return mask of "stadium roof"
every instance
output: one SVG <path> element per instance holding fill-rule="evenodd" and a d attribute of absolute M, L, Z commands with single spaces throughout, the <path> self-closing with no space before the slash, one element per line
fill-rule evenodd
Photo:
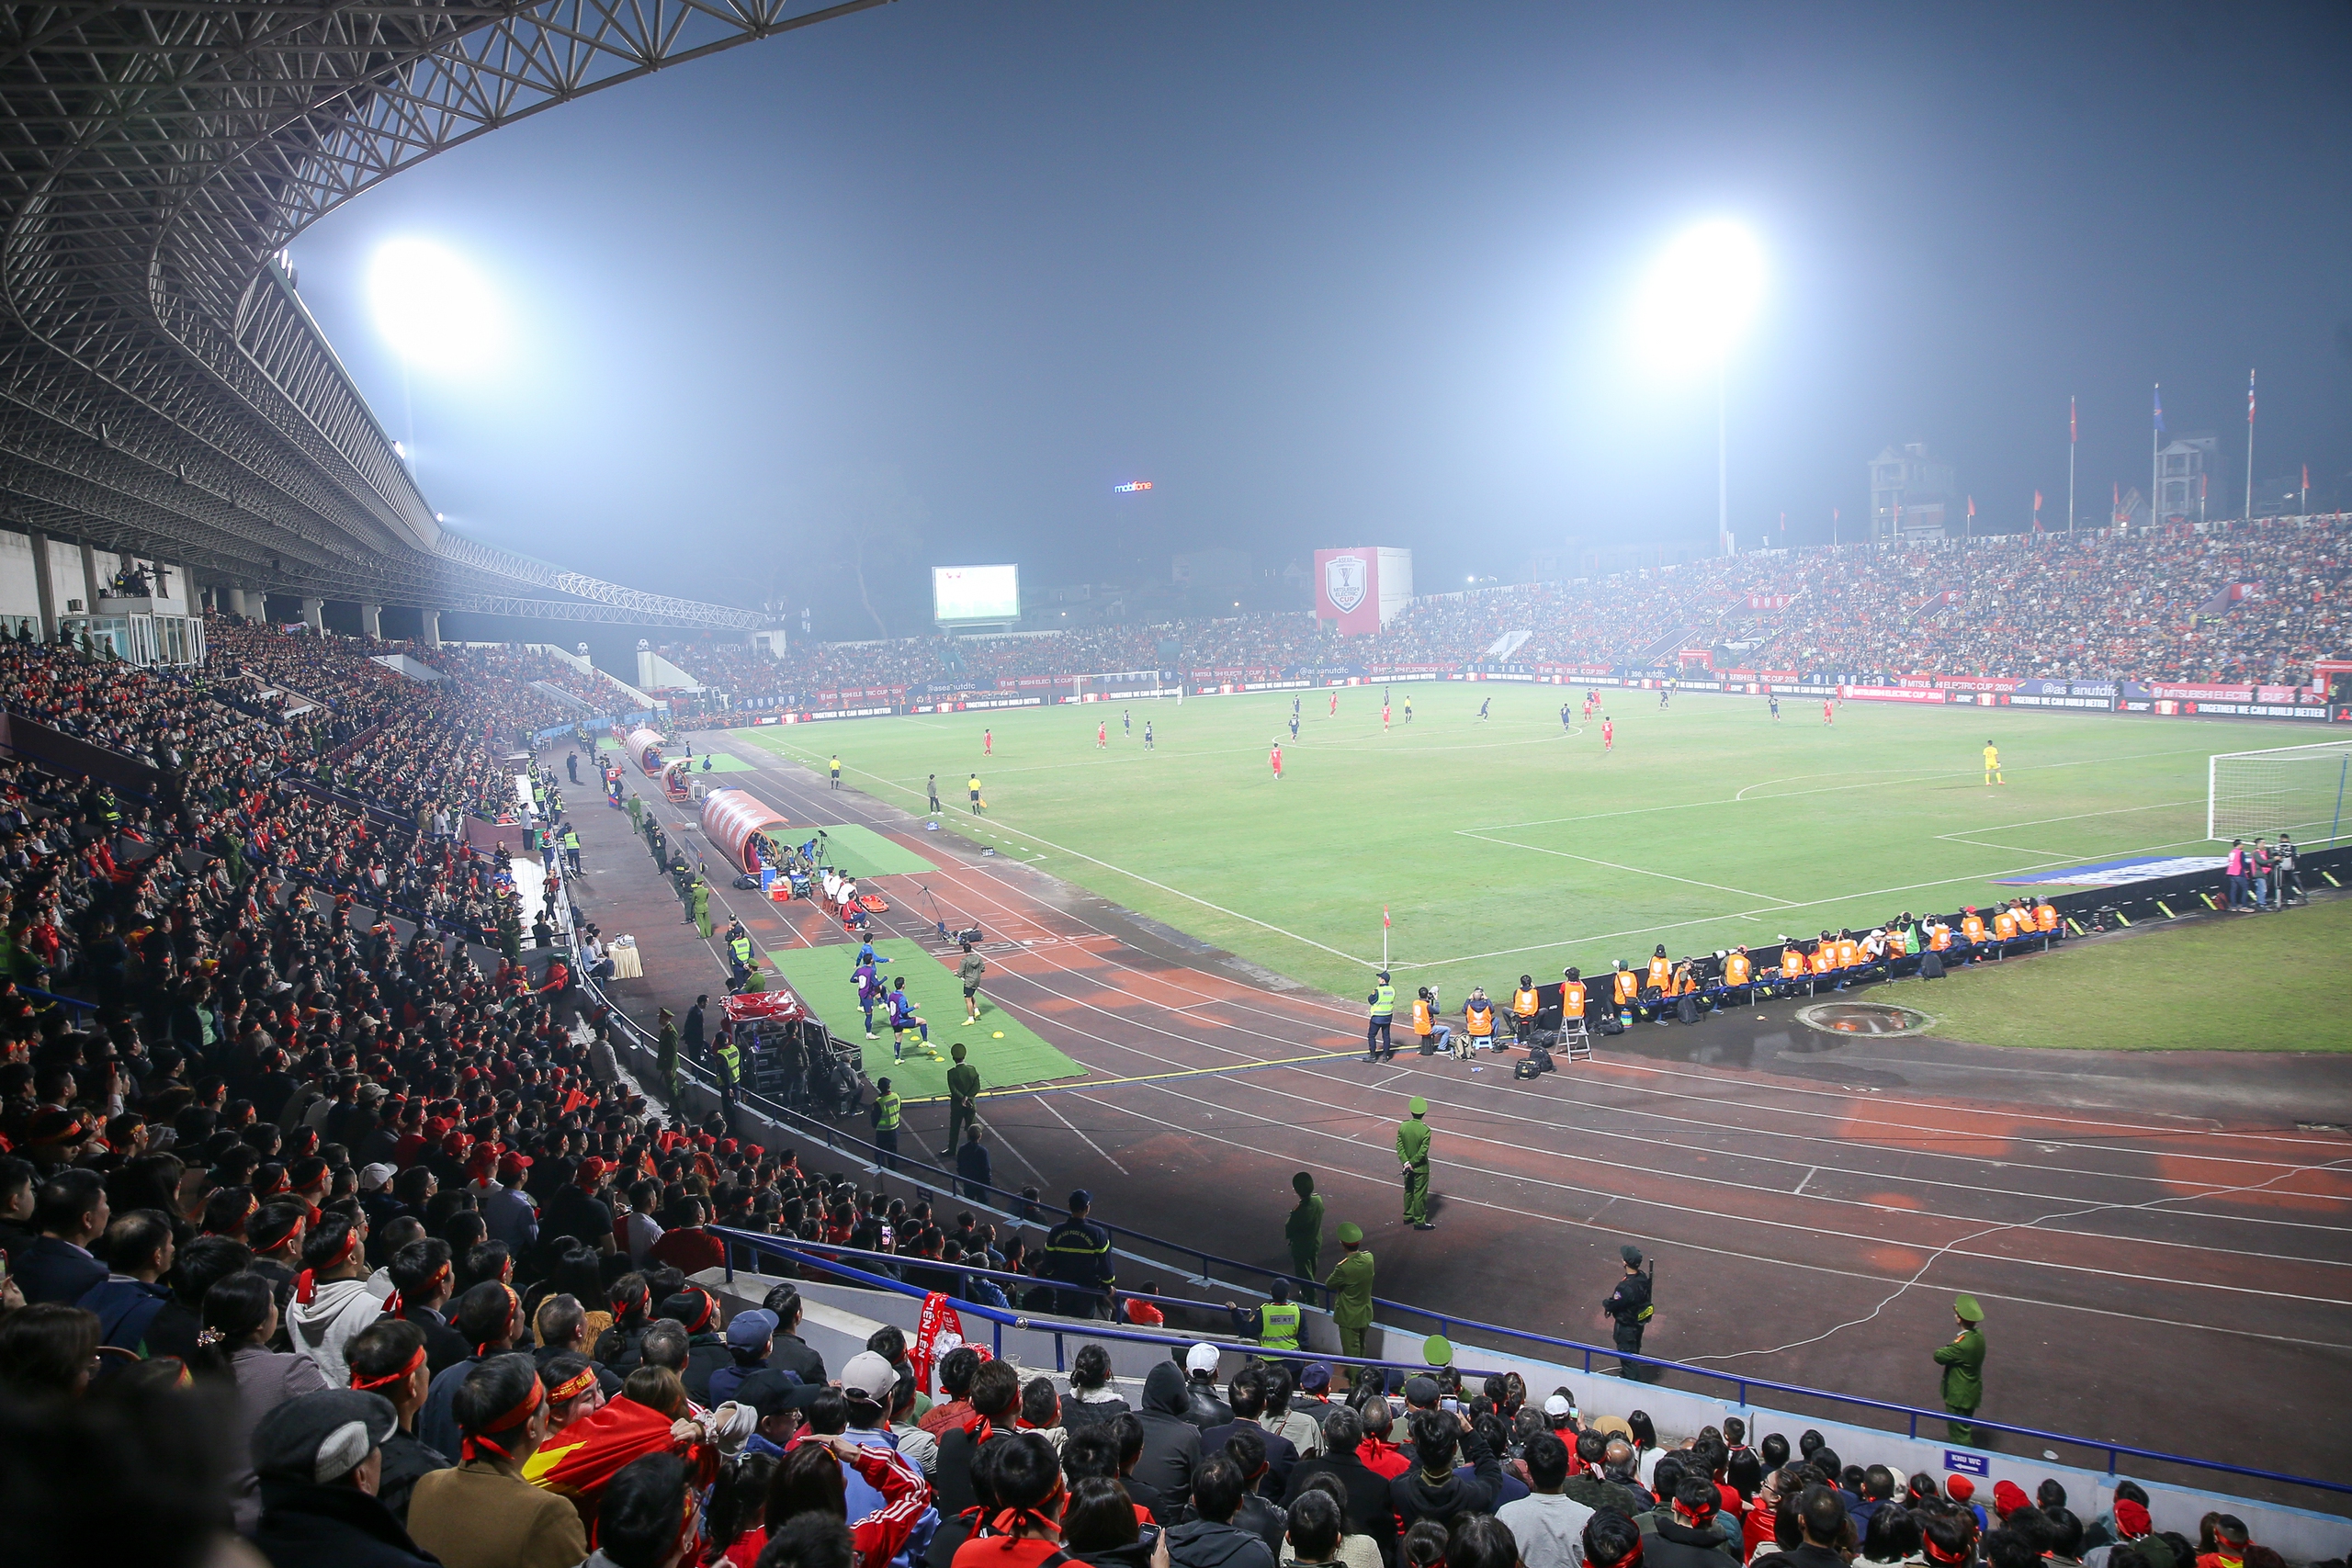
<path fill-rule="evenodd" d="M 555 0 L 539 4 L 179 4 L 14 6 L 0 17 L 0 524 L 189 566 L 206 581 L 324 598 L 558 618 L 753 627 L 758 613 L 640 592 L 447 532 L 293 288 L 278 256 L 292 236 L 346 199 L 434 153 L 555 105 L 700 55 L 887 3 L 870 0 L 812 8 L 763 0 Z"/>

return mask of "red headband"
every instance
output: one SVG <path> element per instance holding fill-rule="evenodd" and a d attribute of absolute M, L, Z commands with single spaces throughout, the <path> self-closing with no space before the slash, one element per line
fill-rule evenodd
<path fill-rule="evenodd" d="M 295 1300 L 308 1305 L 315 1297 L 317 1282 L 317 1270 L 306 1268 L 296 1279 Z M 347 1233 L 336 1255 L 324 1266 L 329 1269 L 338 1269 L 348 1263 L 357 1247 L 360 1238 L 359 1233 L 355 1227 Z"/>
<path fill-rule="evenodd" d="M 462 1440 L 461 1459 L 468 1461 L 480 1458 L 485 1452 L 504 1460 L 511 1457 L 507 1448 L 491 1440 L 491 1435 L 508 1431 L 526 1421 L 537 1409 L 547 1395 L 543 1385 L 535 1373 L 526 1398 L 488 1424 L 479 1432 L 467 1434 Z"/>
<path fill-rule="evenodd" d="M 424 1364 L 426 1359 L 424 1348 L 421 1344 L 411 1357 L 395 1371 L 375 1378 L 364 1378 L 354 1370 L 350 1387 L 358 1391 L 375 1391 L 400 1383 L 409 1378 L 418 1367 Z"/>
<path fill-rule="evenodd" d="M 548 1396 L 552 1403 L 564 1403 L 584 1394 L 597 1381 L 594 1369 L 591 1367 L 582 1369 L 571 1378 L 550 1391 Z"/>

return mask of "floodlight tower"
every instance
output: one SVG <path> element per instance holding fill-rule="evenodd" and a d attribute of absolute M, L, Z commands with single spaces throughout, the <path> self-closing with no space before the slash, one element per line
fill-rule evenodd
<path fill-rule="evenodd" d="M 1760 248 L 1746 229 L 1730 220 L 1711 220 L 1687 231 L 1669 244 L 1653 268 L 1637 306 L 1639 329 L 1653 360 L 1668 370 L 1711 363 L 1716 382 L 1718 412 L 1718 549 L 1725 549 L 1729 541 L 1727 455 L 1727 359 L 1730 349 L 1753 313 L 1761 294 L 1764 270 Z"/>

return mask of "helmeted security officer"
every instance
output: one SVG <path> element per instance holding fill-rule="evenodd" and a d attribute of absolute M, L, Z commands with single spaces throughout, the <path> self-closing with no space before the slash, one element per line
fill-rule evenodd
<path fill-rule="evenodd" d="M 869 1112 L 877 1148 L 883 1151 L 881 1163 L 893 1169 L 898 1168 L 899 1134 L 902 1118 L 902 1099 L 893 1090 L 891 1079 L 885 1077 L 876 1082 L 876 1095 Z"/>
<path fill-rule="evenodd" d="M 752 973 L 753 962 L 753 946 L 748 934 L 739 919 L 730 922 L 726 933 L 726 943 L 732 968 L 731 984 L 739 989 Z"/>
<path fill-rule="evenodd" d="M 1953 1309 L 1959 1329 L 1952 1340 L 1934 1351 L 1934 1360 L 1942 1367 L 1940 1396 L 1952 1419 L 1948 1423 L 1948 1440 L 1981 1448 L 1985 1446 L 1986 1435 L 1967 1420 L 1980 1407 L 1984 1393 L 1982 1376 L 1986 1347 L 1981 1326 L 1984 1314 L 1973 1295 L 1956 1296 Z"/>
<path fill-rule="evenodd" d="M 582 846 L 576 827 L 567 822 L 562 830 L 562 843 L 569 868 L 574 876 L 581 874 L 580 852 Z"/>
<path fill-rule="evenodd" d="M 723 1104 L 731 1109 L 741 1077 L 741 1053 L 729 1028 L 723 1026 L 713 1047 L 714 1065 L 718 1079 L 718 1091 Z"/>
<path fill-rule="evenodd" d="M 1389 972 L 1385 969 L 1377 973 L 1374 990 L 1367 997 L 1369 1010 L 1366 1036 L 1368 1063 L 1394 1058 L 1394 1047 L 1391 1031 L 1396 1004 L 1396 993 Z"/>
<path fill-rule="evenodd" d="M 1602 1304 L 1602 1312 L 1613 1321 L 1613 1343 L 1622 1355 L 1640 1356 L 1646 1327 L 1654 1314 L 1652 1270 L 1645 1269 L 1641 1250 L 1629 1245 L 1621 1247 L 1624 1276 Z M 1623 1360 L 1620 1366 L 1620 1375 L 1633 1382 L 1654 1382 L 1658 1374 L 1657 1368 Z"/>
<path fill-rule="evenodd" d="M 1409 1118 L 1398 1127 L 1395 1147 L 1404 1177 L 1404 1218 L 1419 1231 L 1435 1229 L 1427 1213 L 1430 1171 L 1431 1132 L 1425 1120 L 1429 1104 L 1423 1097 L 1414 1096 L 1408 1103 Z"/>

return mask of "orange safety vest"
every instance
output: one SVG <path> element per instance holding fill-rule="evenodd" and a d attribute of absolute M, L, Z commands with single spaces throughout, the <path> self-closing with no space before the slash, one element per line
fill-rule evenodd
<path fill-rule="evenodd" d="M 1904 931 L 1899 929 L 1888 931 L 1886 937 L 1886 951 L 1889 956 L 1899 958 L 1905 954 L 1907 945 Z"/>
<path fill-rule="evenodd" d="M 1663 990 L 1670 984 L 1671 965 L 1669 960 L 1655 957 L 1647 964 L 1647 983 Z"/>
<path fill-rule="evenodd" d="M 1984 920 L 1978 915 L 1971 914 L 1962 919 L 1962 935 L 1972 945 L 1984 942 L 1985 930 Z"/>
<path fill-rule="evenodd" d="M 1751 971 L 1750 962 L 1745 954 L 1734 953 L 1725 960 L 1724 978 L 1727 985 L 1736 987 L 1747 984 Z"/>
<path fill-rule="evenodd" d="M 1998 912 L 1995 918 L 1994 930 L 1997 939 L 2004 942 L 2013 939 L 2017 934 L 2017 919 L 2012 912 L 2005 909 Z"/>
<path fill-rule="evenodd" d="M 1931 928 L 1929 938 L 1929 946 L 1934 950 L 1939 952 L 1947 950 L 1951 944 L 1951 933 L 1949 926 L 1939 923 Z"/>
<path fill-rule="evenodd" d="M 1640 986 L 1640 977 L 1631 970 L 1613 971 L 1614 992 L 1616 999 L 1621 1005 L 1634 1000 L 1637 998 Z"/>
<path fill-rule="evenodd" d="M 2059 916 L 2052 904 L 2043 903 L 2036 908 L 2035 916 L 2040 931 L 2053 932 L 2059 926 Z"/>
<path fill-rule="evenodd" d="M 1493 1029 L 1493 1012 L 1490 1001 L 1476 1001 L 1465 1005 L 1465 1023 L 1467 1032 L 1472 1037 L 1483 1038 L 1490 1036 Z"/>
<path fill-rule="evenodd" d="M 1417 996 L 1411 1005 L 1411 1024 L 1415 1032 L 1421 1035 L 1433 1033 L 1433 1022 L 1429 1003 Z"/>
<path fill-rule="evenodd" d="M 1849 939 L 1840 939 L 1837 944 L 1837 963 L 1839 967 L 1853 967 L 1860 962 L 1860 948 L 1856 942 Z"/>
<path fill-rule="evenodd" d="M 1515 991 L 1512 1006 L 1513 1014 L 1523 1019 L 1532 1019 L 1539 1012 L 1539 998 L 1537 990 L 1530 988 L 1521 988 Z"/>
<path fill-rule="evenodd" d="M 1587 996 L 1586 988 L 1581 982 L 1563 982 L 1563 1015 L 1566 1018 L 1582 1018 L 1585 1013 Z"/>

